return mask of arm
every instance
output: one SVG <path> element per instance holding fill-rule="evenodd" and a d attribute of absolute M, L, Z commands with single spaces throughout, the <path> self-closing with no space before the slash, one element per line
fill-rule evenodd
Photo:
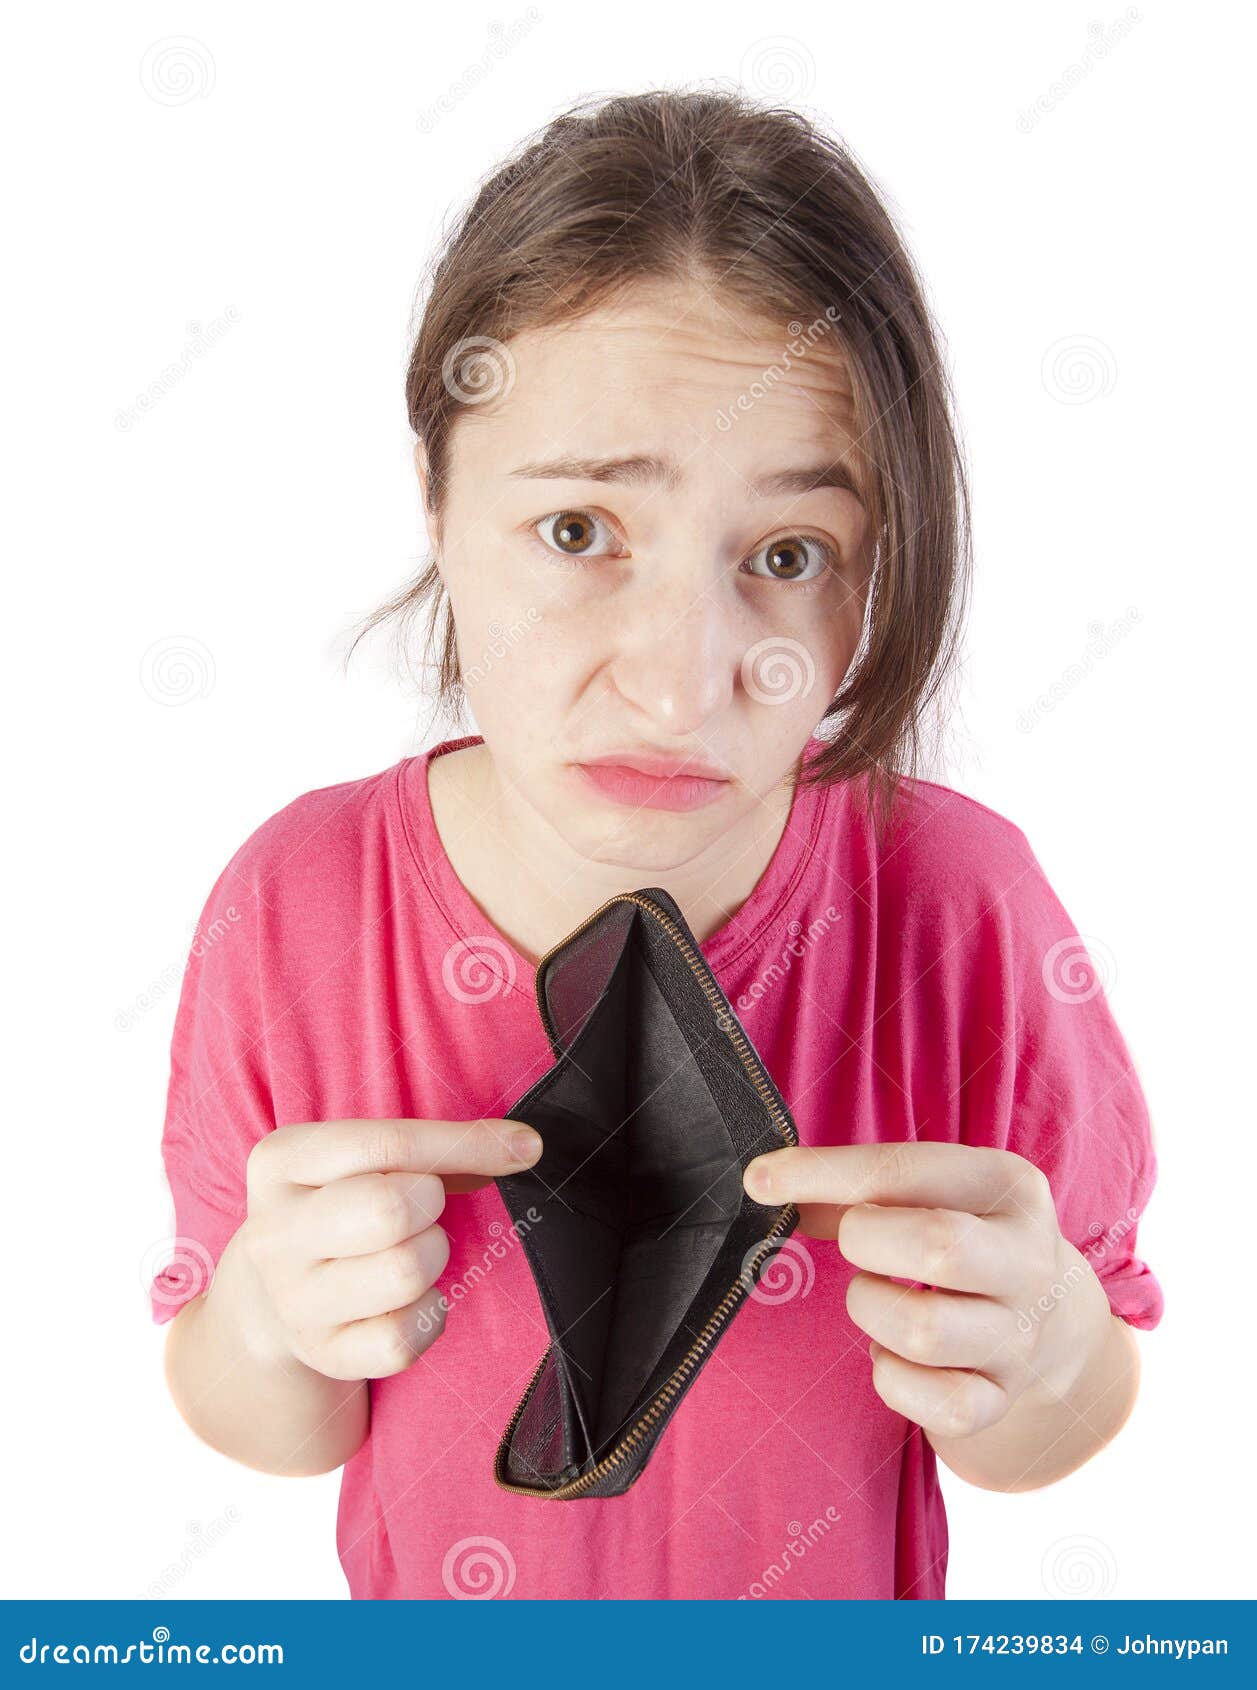
<path fill-rule="evenodd" d="M 164 1358 L 169 1392 L 186 1423 L 206 1444 L 254 1469 L 281 1475 L 307 1476 L 330 1471 L 348 1460 L 364 1440 L 370 1422 L 366 1381 L 333 1379 L 298 1361 L 267 1312 L 265 1296 L 247 1252 L 247 1219 L 224 1249 L 210 1288 L 182 1308 L 169 1327 Z"/>

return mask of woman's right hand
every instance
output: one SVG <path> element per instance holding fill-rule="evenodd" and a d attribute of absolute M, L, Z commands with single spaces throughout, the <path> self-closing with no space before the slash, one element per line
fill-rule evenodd
<path fill-rule="evenodd" d="M 389 1376 L 405 1369 L 437 1339 L 444 1327 L 446 1303 L 435 1285 L 449 1258 L 449 1237 L 438 1223 L 448 1191 L 471 1191 L 537 1161 L 541 1138 L 519 1121 L 497 1119 L 465 1121 L 390 1119 L 319 1122 L 278 1127 L 256 1143 L 247 1164 L 248 1215 L 228 1247 L 246 1257 L 259 1288 L 257 1322 L 248 1333 L 254 1351 L 282 1361 L 290 1357 L 333 1379 L 359 1380 Z"/>

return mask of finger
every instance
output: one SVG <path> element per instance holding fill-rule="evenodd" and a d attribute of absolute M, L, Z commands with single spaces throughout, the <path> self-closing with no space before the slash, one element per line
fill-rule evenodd
<path fill-rule="evenodd" d="M 1007 1412 L 1008 1398 L 1000 1386 L 980 1373 L 922 1366 L 909 1361 L 876 1344 L 872 1347 L 874 1388 L 887 1406 L 937 1437 L 948 1439 L 967 1437 L 996 1423 Z"/>
<path fill-rule="evenodd" d="M 361 1379 L 388 1377 L 405 1370 L 437 1340 L 444 1328 L 448 1304 L 435 1286 L 408 1307 L 341 1326 L 331 1333 L 320 1347 L 316 1368 L 334 1378 Z"/>
<path fill-rule="evenodd" d="M 308 1123 L 278 1128 L 262 1141 L 263 1156 L 250 1159 L 251 1177 L 265 1184 L 288 1183 L 318 1187 L 357 1174 L 390 1172 L 504 1174 L 532 1164 L 540 1153 L 541 1138 L 522 1122 L 500 1119 L 453 1121 L 402 1118 Z"/>
<path fill-rule="evenodd" d="M 869 1204 L 847 1208 L 838 1231 L 838 1247 L 850 1264 L 871 1274 L 913 1281 L 939 1288 L 1001 1297 L 1010 1284 L 1008 1222 L 949 1209 L 895 1208 Z"/>
<path fill-rule="evenodd" d="M 876 1342 L 905 1359 L 924 1366 L 979 1370 L 998 1380 L 1002 1371 L 1012 1366 L 1019 1352 L 1015 1314 L 1004 1305 L 980 1296 L 908 1288 L 881 1277 L 859 1272 L 851 1279 L 846 1296 L 847 1310 L 855 1324 Z"/>
<path fill-rule="evenodd" d="M 301 1299 L 316 1313 L 318 1325 L 334 1326 L 404 1309 L 432 1288 L 449 1261 L 450 1238 L 441 1226 L 430 1226 L 413 1236 L 376 1253 L 320 1263 L 309 1277 Z"/>
<path fill-rule="evenodd" d="M 1046 1177 L 1033 1164 L 1009 1151 L 961 1144 L 910 1141 L 870 1145 L 789 1147 L 752 1159 L 743 1177 L 747 1192 L 758 1201 L 843 1204 L 873 1203 L 954 1208 L 980 1214 L 1003 1212 L 1036 1213 L 1051 1197 Z"/>
<path fill-rule="evenodd" d="M 369 1173 L 349 1177 L 321 1187 L 299 1188 L 293 1198 L 294 1236 L 312 1260 L 336 1259 L 373 1253 L 409 1238 L 431 1226 L 444 1211 L 446 1192 L 445 1182 L 434 1174 L 396 1173 Z"/>

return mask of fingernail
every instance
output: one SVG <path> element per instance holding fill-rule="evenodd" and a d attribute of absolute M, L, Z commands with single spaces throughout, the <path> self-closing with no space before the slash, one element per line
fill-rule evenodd
<path fill-rule="evenodd" d="M 763 1161 L 753 1161 L 748 1167 L 744 1180 L 744 1184 L 751 1195 L 759 1200 L 771 1195 L 774 1184 L 773 1173 L 770 1167 Z"/>
<path fill-rule="evenodd" d="M 529 1128 L 521 1128 L 511 1134 L 509 1141 L 509 1147 L 515 1159 L 523 1163 L 529 1164 L 536 1160 L 542 1148 L 542 1141 L 538 1133 Z"/>

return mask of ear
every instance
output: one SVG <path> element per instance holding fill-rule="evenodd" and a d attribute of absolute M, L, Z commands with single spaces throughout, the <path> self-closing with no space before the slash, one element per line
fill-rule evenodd
<path fill-rule="evenodd" d="M 420 486 L 425 524 L 427 528 L 429 548 L 434 554 L 439 554 L 439 541 L 429 500 L 430 490 L 430 468 L 425 445 L 422 439 L 418 439 L 413 449 L 413 459 Z"/>
<path fill-rule="evenodd" d="M 413 451 L 413 459 L 417 475 L 420 483 L 421 493 L 425 509 L 428 507 L 428 501 L 430 479 L 426 448 L 422 439 L 417 439 Z"/>

